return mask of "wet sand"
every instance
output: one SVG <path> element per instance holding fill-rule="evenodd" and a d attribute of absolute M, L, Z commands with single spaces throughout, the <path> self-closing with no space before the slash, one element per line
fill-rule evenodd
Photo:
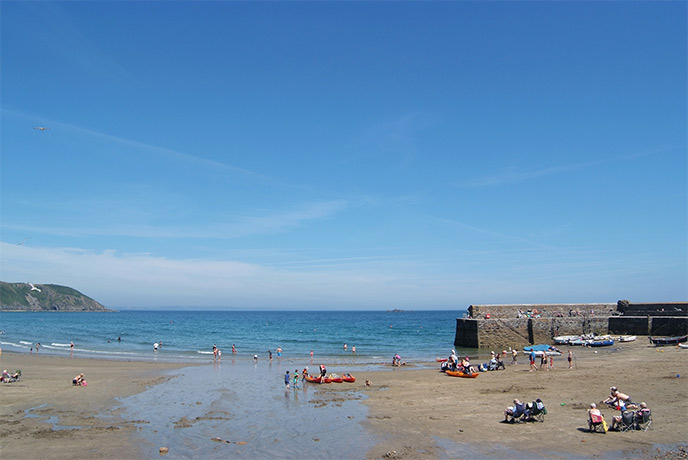
<path fill-rule="evenodd" d="M 144 458 L 135 443 L 128 442 L 135 429 L 135 421 L 122 419 L 114 409 L 117 404 L 116 398 L 135 394 L 165 379 L 160 372 L 179 365 L 160 363 L 112 361 L 55 356 L 19 354 L 3 352 L 0 356 L 0 367 L 11 372 L 21 368 L 22 376 L 18 382 L 0 384 L 0 457 L 10 459 L 59 459 L 88 458 L 125 459 Z M 87 386 L 72 386 L 72 380 L 78 373 L 84 373 Z M 58 425 L 45 422 L 56 420 Z"/>
<path fill-rule="evenodd" d="M 309 402 L 315 412 L 325 405 L 366 396 L 363 402 L 369 409 L 364 424 L 380 441 L 366 454 L 368 458 L 559 458 L 647 458 L 657 454 L 656 446 L 688 445 L 686 418 L 688 410 L 688 349 L 648 347 L 646 338 L 634 342 L 597 350 L 574 348 L 576 368 L 568 370 L 565 355 L 555 359 L 555 370 L 530 372 L 524 356 L 520 356 L 520 365 L 507 365 L 507 370 L 483 373 L 476 379 L 452 378 L 438 371 L 436 363 L 428 363 L 429 368 L 417 365 L 356 373 L 357 381 L 353 384 L 308 385 Z M 123 419 L 115 398 L 138 394 L 147 387 L 164 381 L 163 372 L 181 366 L 177 364 L 112 361 L 12 354 L 4 352 L 0 357 L 0 368 L 9 370 L 22 369 L 23 375 L 19 382 L 0 385 L 0 457 L 17 459 L 126 458 L 157 458 L 158 452 L 140 450 L 134 436 L 145 421 Z M 645 432 L 594 434 L 587 432 L 586 410 L 589 404 L 606 398 L 612 384 L 631 396 L 635 402 L 645 401 L 653 411 L 653 429 Z M 504 409 L 515 397 L 527 402 L 539 397 L 543 399 L 549 412 L 544 423 L 501 424 Z M 88 387 L 72 387 L 71 380 L 79 372 L 85 373 Z M 602 411 L 609 423 L 616 411 L 602 406 Z M 45 422 L 50 417 L 60 418 L 57 426 Z M 674 446 L 674 458 L 684 458 Z M 372 382 L 371 386 L 364 385 L 367 378 Z"/>

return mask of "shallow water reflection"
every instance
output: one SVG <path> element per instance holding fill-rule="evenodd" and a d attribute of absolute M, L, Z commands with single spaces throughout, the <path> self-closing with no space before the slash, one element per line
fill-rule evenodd
<path fill-rule="evenodd" d="M 124 418 L 143 421 L 137 424 L 146 452 L 157 453 L 160 446 L 169 447 L 167 458 L 233 458 L 237 459 L 322 458 L 363 458 L 376 440 L 359 425 L 366 418 L 367 408 L 354 399 L 318 394 L 317 385 L 299 381 L 299 389 L 285 389 L 284 374 L 286 370 L 302 369 L 309 364 L 274 360 L 271 364 L 265 362 L 249 363 L 226 360 L 222 363 L 190 367 L 175 371 L 173 379 L 152 387 L 140 394 L 122 400 Z M 331 372 L 342 373 L 350 369 L 331 368 Z"/>

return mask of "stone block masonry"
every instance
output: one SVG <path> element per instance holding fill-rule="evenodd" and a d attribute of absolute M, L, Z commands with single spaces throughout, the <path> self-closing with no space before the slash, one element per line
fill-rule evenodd
<path fill-rule="evenodd" d="M 616 303 L 567 304 L 472 305 L 468 308 L 470 318 L 458 318 L 454 344 L 459 347 L 478 348 L 505 349 L 509 347 L 516 348 L 538 343 L 553 343 L 553 337 L 563 335 L 606 334 L 653 335 L 671 336 L 688 334 L 688 316 L 684 316 L 688 306 L 687 302 L 633 304 L 627 301 L 620 301 Z M 629 316 L 642 311 L 647 316 Z M 675 316 L 668 316 L 667 312 L 672 312 Z"/>

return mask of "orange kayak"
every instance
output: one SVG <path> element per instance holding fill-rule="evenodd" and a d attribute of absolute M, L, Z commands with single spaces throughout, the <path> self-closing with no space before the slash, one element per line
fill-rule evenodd
<path fill-rule="evenodd" d="M 479 375 L 479 373 L 466 373 L 455 371 L 448 370 L 444 372 L 446 373 L 446 374 L 454 377 L 473 378 L 477 378 Z"/>
<path fill-rule="evenodd" d="M 349 375 L 347 376 L 343 376 L 342 378 L 344 382 L 348 382 L 351 383 L 355 382 L 356 378 L 353 376 Z"/>

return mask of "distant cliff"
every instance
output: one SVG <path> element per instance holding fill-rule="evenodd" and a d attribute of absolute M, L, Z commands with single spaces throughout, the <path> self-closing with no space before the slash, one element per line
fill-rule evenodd
<path fill-rule="evenodd" d="M 70 311 L 74 312 L 93 311 L 111 311 L 101 304 L 78 291 L 69 287 L 51 284 L 9 283 L 0 281 L 0 311 Z"/>

